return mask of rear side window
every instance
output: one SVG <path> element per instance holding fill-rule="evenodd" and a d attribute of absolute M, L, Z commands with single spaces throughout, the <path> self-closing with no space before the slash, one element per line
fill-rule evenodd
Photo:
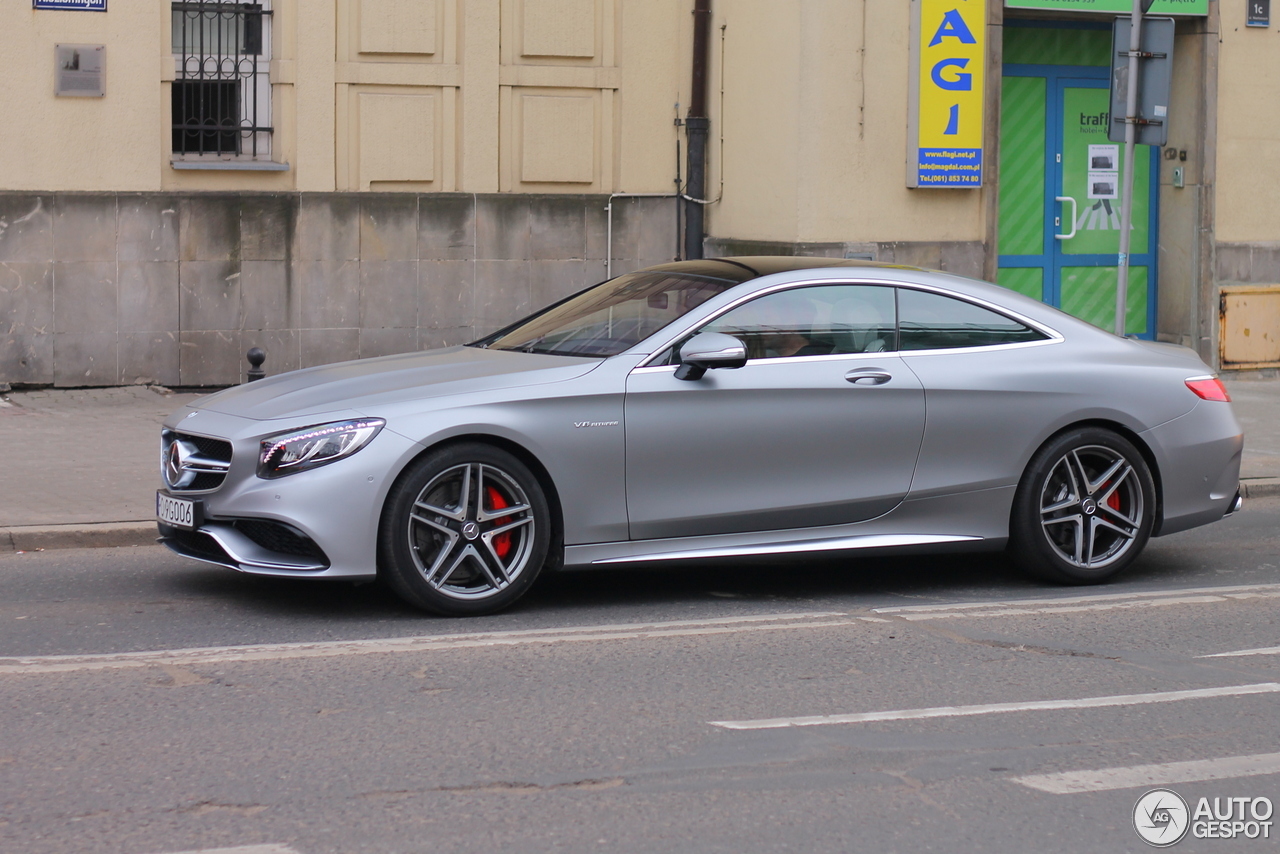
<path fill-rule="evenodd" d="M 965 301 L 925 291 L 900 288 L 898 294 L 900 349 L 904 351 L 961 348 L 1019 343 L 1046 339 L 1044 334 L 1004 315 Z"/>

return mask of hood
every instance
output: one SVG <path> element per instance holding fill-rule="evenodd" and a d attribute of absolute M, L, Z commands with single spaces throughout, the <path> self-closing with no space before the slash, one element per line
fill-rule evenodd
<path fill-rule="evenodd" d="M 600 364 L 601 359 L 540 355 L 459 346 L 445 349 L 344 362 L 300 370 L 230 388 L 193 402 L 190 407 L 257 420 L 312 416 L 341 410 L 353 410 L 368 414 L 370 409 L 382 405 L 462 393 L 564 381 L 584 374 Z"/>

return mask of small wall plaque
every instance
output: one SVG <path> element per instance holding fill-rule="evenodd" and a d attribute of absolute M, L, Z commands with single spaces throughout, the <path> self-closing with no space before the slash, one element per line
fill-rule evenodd
<path fill-rule="evenodd" d="M 107 0 L 33 0 L 33 9 L 77 11 L 86 11 L 107 12 Z"/>
<path fill-rule="evenodd" d="M 1270 0 L 1247 0 L 1247 16 L 1246 25 L 1249 27 L 1269 27 L 1270 9 Z"/>
<path fill-rule="evenodd" d="M 55 49 L 56 63 L 56 95 L 61 96 L 84 97 L 102 97 L 104 93 L 104 59 L 105 49 L 103 45 L 58 44 Z"/>

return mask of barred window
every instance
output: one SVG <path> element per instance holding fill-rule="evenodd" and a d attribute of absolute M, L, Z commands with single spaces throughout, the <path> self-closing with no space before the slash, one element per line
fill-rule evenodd
<path fill-rule="evenodd" d="M 186 159 L 234 157 L 268 161 L 271 156 L 270 16 L 270 0 L 256 2 L 172 2 L 172 41 L 177 74 L 172 86 L 172 147 L 175 157 Z"/>

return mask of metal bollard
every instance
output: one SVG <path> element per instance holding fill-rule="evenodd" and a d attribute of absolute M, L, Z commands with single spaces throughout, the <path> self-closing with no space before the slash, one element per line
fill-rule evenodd
<path fill-rule="evenodd" d="M 254 347 L 247 351 L 246 357 L 251 366 L 247 373 L 247 382 L 251 382 L 265 378 L 265 373 L 261 367 L 265 360 L 267 354 L 262 348 Z"/>

